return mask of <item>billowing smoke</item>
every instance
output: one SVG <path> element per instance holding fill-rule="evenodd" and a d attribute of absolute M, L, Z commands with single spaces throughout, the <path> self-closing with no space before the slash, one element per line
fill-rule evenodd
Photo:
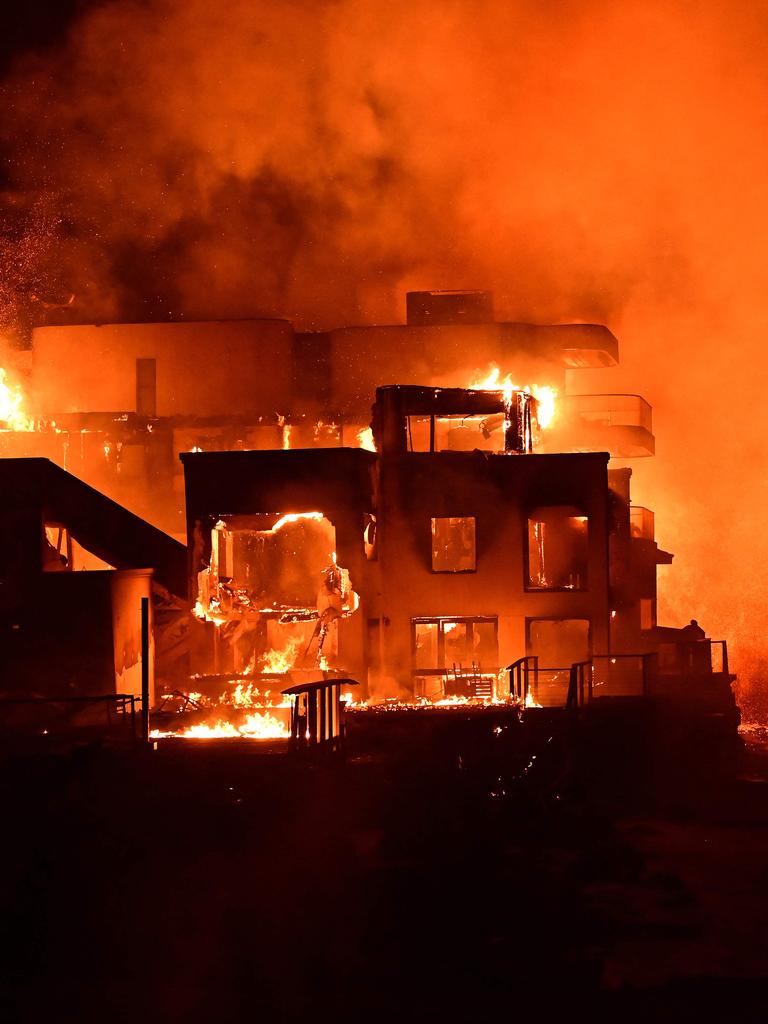
<path fill-rule="evenodd" d="M 289 317 L 305 328 L 402 319 L 402 294 L 410 287 L 481 287 L 494 289 L 499 315 L 536 321 L 596 320 L 608 323 L 622 342 L 622 367 L 610 374 L 581 375 L 578 389 L 641 391 L 655 406 L 659 458 L 636 470 L 636 499 L 656 508 L 660 541 L 678 554 L 675 567 L 662 570 L 662 621 L 679 625 L 695 614 L 710 634 L 734 639 L 740 663 L 758 681 L 768 649 L 761 637 L 768 544 L 768 486 L 762 413 L 766 392 L 768 148 L 764 145 L 768 14 L 761 4 L 662 2 L 466 0 L 337 0 L 239 0 L 223 6 L 195 0 L 102 3 L 80 18 L 62 50 L 20 60 L 7 81 L 2 129 L 10 152 L 10 196 L 51 196 L 60 216 L 56 297 L 73 291 L 79 320 L 272 315 Z"/>

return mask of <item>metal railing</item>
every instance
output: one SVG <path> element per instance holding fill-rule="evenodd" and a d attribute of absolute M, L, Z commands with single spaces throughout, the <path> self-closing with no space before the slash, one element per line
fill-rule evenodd
<path fill-rule="evenodd" d="M 136 741 L 141 738 L 135 704 L 141 701 L 134 694 L 119 694 L 34 697 L 16 698 L 0 698 L 0 730 L 6 734 L 22 736 L 31 734 L 65 736 L 81 729 L 95 730 L 105 728 L 110 733 L 117 725 L 121 728 L 129 727 L 131 740 Z M 87 713 L 92 707 L 103 708 L 105 714 L 102 721 Z M 22 713 L 11 714 L 15 708 Z M 24 714 L 25 709 L 33 713 Z"/>
<path fill-rule="evenodd" d="M 510 694 L 529 706 L 551 708 L 564 707 L 571 710 L 587 706 L 595 700 L 607 698 L 643 698 L 652 695 L 655 681 L 666 676 L 716 675 L 729 673 L 727 641 L 706 639 L 700 641 L 673 643 L 661 645 L 660 653 L 652 652 L 613 654 L 598 654 L 565 667 L 542 667 L 538 655 L 521 658 L 504 669 L 509 673 Z"/>
<path fill-rule="evenodd" d="M 534 701 L 537 700 L 538 686 L 539 660 L 538 656 L 528 656 L 519 659 L 508 666 L 503 670 L 509 673 L 509 689 L 510 695 L 516 697 L 526 705 L 530 694 Z"/>
<path fill-rule="evenodd" d="M 593 685 L 593 664 L 591 659 L 571 664 L 570 668 L 568 690 L 566 701 L 566 708 L 571 709 L 584 706 L 592 701 Z"/>
<path fill-rule="evenodd" d="M 656 655 L 652 653 L 602 654 L 565 666 L 541 666 L 538 655 L 521 658 L 505 668 L 509 675 L 509 694 L 529 706 L 554 708 L 564 707 L 573 709 L 586 706 L 595 699 L 606 697 L 643 697 L 650 693 L 652 679 L 656 670 Z"/>
<path fill-rule="evenodd" d="M 729 674 L 729 666 L 727 642 L 723 640 L 702 639 L 690 641 L 680 640 L 659 644 L 658 671 L 660 675 L 680 675 L 687 676 L 698 675 Z"/>
<path fill-rule="evenodd" d="M 566 409 L 584 421 L 606 427 L 621 426 L 641 427 L 652 434 L 652 409 L 649 403 L 639 395 L 624 394 L 565 395 Z"/>
<path fill-rule="evenodd" d="M 651 540 L 655 540 L 655 514 L 650 510 L 641 506 L 630 506 L 630 535 L 634 538 Z"/>
<path fill-rule="evenodd" d="M 614 697 L 642 697 L 650 695 L 651 679 L 656 670 L 656 654 L 651 652 L 593 655 L 593 698 Z"/>

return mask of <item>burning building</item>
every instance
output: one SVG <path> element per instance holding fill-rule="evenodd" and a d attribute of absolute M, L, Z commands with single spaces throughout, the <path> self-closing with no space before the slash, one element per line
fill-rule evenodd
<path fill-rule="evenodd" d="M 375 450 L 298 450 L 274 452 L 189 453 L 182 456 L 185 471 L 190 591 L 211 638 L 208 656 L 218 672 L 246 670 L 235 644 L 222 644 L 222 625 L 233 613 L 242 623 L 249 614 L 258 618 L 261 638 L 247 664 L 268 663 L 274 648 L 292 653 L 284 669 L 339 668 L 367 682 L 370 694 L 398 693 L 435 700 L 453 696 L 492 696 L 501 669 L 527 655 L 565 670 L 597 653 L 646 650 L 653 646 L 653 623 L 643 620 L 643 603 L 655 601 L 655 574 L 637 579 L 636 564 L 620 545 L 631 547 L 631 513 L 624 492 L 628 470 L 609 471 L 607 453 L 538 453 L 538 400 L 529 392 L 392 385 L 377 389 L 373 414 Z M 333 644 L 326 650 L 311 643 L 320 625 L 296 642 L 277 632 L 301 621 L 322 622 L 319 582 L 337 567 L 337 557 L 351 583 L 337 588 L 340 595 L 355 592 L 354 600 L 339 606 Z M 268 557 L 264 539 L 283 531 L 287 542 Z M 635 582 L 619 593 L 611 582 L 625 574 Z M 655 561 L 653 552 L 644 551 L 648 565 Z M 306 550 L 315 545 L 314 563 Z"/>
<path fill-rule="evenodd" d="M 618 343 L 607 328 L 595 325 L 542 326 L 494 322 L 489 293 L 430 292 L 409 294 L 407 324 L 341 328 L 319 333 L 298 333 L 288 321 L 262 320 L 195 323 L 72 325 L 41 327 L 33 330 L 30 349 L 22 353 L 28 397 L 23 420 L 10 432 L 0 432 L 0 456 L 12 457 L 45 456 L 171 534 L 184 534 L 183 482 L 178 455 L 184 451 L 261 450 L 296 448 L 356 447 L 370 423 L 370 410 L 377 386 L 400 384 L 463 386 L 486 375 L 490 365 L 514 371 L 519 382 L 552 386 L 564 397 L 566 369 L 613 366 L 618 359 Z M 599 406 L 577 412 L 578 421 L 586 426 L 601 412 Z M 561 413 L 583 402 L 566 398 Z"/>
<path fill-rule="evenodd" d="M 656 621 L 656 569 L 673 558 L 655 544 L 652 512 L 631 505 L 629 460 L 655 452 L 650 406 L 639 396 L 569 394 L 566 373 L 616 364 L 619 346 L 610 331 L 597 325 L 540 326 L 494 322 L 492 296 L 483 292 L 424 292 L 408 294 L 406 325 L 343 328 L 318 334 L 296 333 L 287 321 L 49 327 L 34 331 L 31 378 L 37 414 L 0 436 L 4 454 L 47 454 L 187 542 L 187 598 L 195 613 L 185 650 L 163 676 L 164 690 L 188 708 L 222 715 L 219 732 L 252 735 L 287 731 L 285 688 L 308 684 L 320 674 L 358 679 L 365 698 L 394 697 L 426 702 L 509 699 L 511 695 L 558 706 L 573 698 L 572 666 L 590 664 L 590 682 L 607 696 L 647 694 L 652 656 L 671 674 L 687 664 L 680 631 L 660 629 Z M 252 715 L 248 730 L 232 723 L 231 709 Z M 728 680 L 725 658 L 716 674 Z M 519 693 L 523 667 L 527 693 Z"/>

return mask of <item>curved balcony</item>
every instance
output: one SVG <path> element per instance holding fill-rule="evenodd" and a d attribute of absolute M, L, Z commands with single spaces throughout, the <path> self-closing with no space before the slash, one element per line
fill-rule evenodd
<path fill-rule="evenodd" d="M 655 452 L 655 440 L 652 430 L 652 407 L 641 396 L 629 394 L 591 394 L 587 395 L 566 395 L 559 399 L 556 425 L 544 439 L 544 451 L 607 451 L 615 458 L 630 458 L 652 456 Z"/>

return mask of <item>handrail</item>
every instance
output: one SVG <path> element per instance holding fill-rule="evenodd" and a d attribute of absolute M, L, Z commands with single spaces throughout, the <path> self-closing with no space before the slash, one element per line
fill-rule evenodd
<path fill-rule="evenodd" d="M 626 393 L 620 394 L 594 393 L 594 394 L 565 395 L 566 405 L 583 419 L 599 420 L 610 426 L 638 426 L 652 433 L 652 407 L 641 395 Z"/>
<path fill-rule="evenodd" d="M 539 656 L 524 656 L 503 669 L 509 673 L 509 685 L 510 695 L 514 695 L 526 705 L 530 692 L 535 701 L 538 697 L 539 663 Z M 533 680 L 533 688 L 531 688 L 531 676 Z"/>
<path fill-rule="evenodd" d="M 593 659 L 572 663 L 570 668 L 569 685 L 566 701 L 566 708 L 573 709 L 577 707 L 582 707 L 587 703 L 591 703 L 592 699 Z M 585 682 L 587 689 L 587 699 L 585 703 Z"/>
<path fill-rule="evenodd" d="M 618 660 L 623 659 L 639 659 L 641 662 L 642 684 L 642 696 L 646 697 L 649 696 L 651 688 L 651 679 L 656 670 L 656 665 L 658 657 L 656 652 L 631 652 L 627 653 L 618 653 L 598 654 L 592 655 L 592 661 L 603 660 L 608 660 L 614 663 Z"/>
<path fill-rule="evenodd" d="M 26 697 L 0 697 L 0 709 L 4 706 L 45 705 L 68 704 L 93 704 L 102 703 L 106 705 L 107 715 L 107 722 L 111 725 L 110 705 L 114 704 L 119 715 L 130 715 L 131 723 L 131 733 L 134 741 L 137 737 L 136 722 L 136 701 L 142 699 L 133 694 L 119 693 L 114 694 L 88 695 L 61 695 L 41 697 L 34 696 Z"/>

